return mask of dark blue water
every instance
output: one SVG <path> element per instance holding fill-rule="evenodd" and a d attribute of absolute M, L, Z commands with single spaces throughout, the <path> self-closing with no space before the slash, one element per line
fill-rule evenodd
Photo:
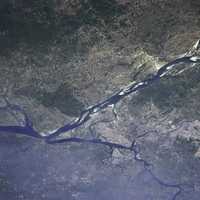
<path fill-rule="evenodd" d="M 24 135 L 36 138 L 43 140 L 49 144 L 69 143 L 88 143 L 96 145 L 105 145 L 111 148 L 124 149 L 133 152 L 135 160 L 143 163 L 144 168 L 158 184 L 168 188 L 174 188 L 178 191 L 172 195 L 172 200 L 175 200 L 179 194 L 183 191 L 183 184 L 170 184 L 166 183 L 157 177 L 153 172 L 151 167 L 152 165 L 138 156 L 140 153 L 135 140 L 130 147 L 123 145 L 115 143 L 104 141 L 100 139 L 87 139 L 75 137 L 67 138 L 57 138 L 67 131 L 70 131 L 79 127 L 85 123 L 92 118 L 92 114 L 100 112 L 102 110 L 107 108 L 107 107 L 116 105 L 117 103 L 127 96 L 133 93 L 141 90 L 146 87 L 150 86 L 150 85 L 164 77 L 171 69 L 175 68 L 177 64 L 186 63 L 190 64 L 195 63 L 200 63 L 200 59 L 195 59 L 195 57 L 189 56 L 185 56 L 187 57 L 182 57 L 172 61 L 166 64 L 159 69 L 156 74 L 149 78 L 137 83 L 133 83 L 129 85 L 124 87 L 120 90 L 111 96 L 104 100 L 97 103 L 97 104 L 90 106 L 83 111 L 77 119 L 61 127 L 49 135 L 43 136 L 37 131 L 35 130 L 31 121 L 25 111 L 17 105 L 13 105 L 6 101 L 7 105 L 4 107 L 0 108 L 0 110 L 12 110 L 16 111 L 20 113 L 24 116 L 24 120 L 23 125 L 0 126 L 0 132 L 5 132 L 9 134 L 17 134 Z"/>
<path fill-rule="evenodd" d="M 76 120 L 69 123 L 58 129 L 50 135 L 48 136 L 41 136 L 40 133 L 35 130 L 34 131 L 33 125 L 31 121 L 28 117 L 26 113 L 20 107 L 16 105 L 11 105 L 7 100 L 7 105 L 8 106 L 3 109 L 8 109 L 8 108 L 19 112 L 24 115 L 25 120 L 24 122 L 24 126 L 0 126 L 0 132 L 7 132 L 25 135 L 44 139 L 48 142 L 65 132 L 75 129 L 79 127 L 88 121 L 92 116 L 92 114 L 97 113 L 106 108 L 110 106 L 114 106 L 115 105 L 121 100 L 127 96 L 144 88 L 149 86 L 160 79 L 165 76 L 165 74 L 173 68 L 175 68 L 177 64 L 182 63 L 189 63 L 187 64 L 200 62 L 200 59 L 199 59 L 195 61 L 191 58 L 193 57 L 183 57 L 175 60 L 166 64 L 160 68 L 156 74 L 150 78 L 137 83 L 133 83 L 123 88 L 111 96 L 104 100 L 94 105 L 90 106 L 84 110 Z"/>

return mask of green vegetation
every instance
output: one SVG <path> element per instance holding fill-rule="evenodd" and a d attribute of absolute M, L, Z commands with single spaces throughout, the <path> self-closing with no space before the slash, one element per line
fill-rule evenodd
<path fill-rule="evenodd" d="M 0 192 L 8 192 L 10 190 L 8 182 L 5 177 L 0 176 Z"/>
<path fill-rule="evenodd" d="M 198 147 L 194 142 L 192 139 L 193 138 L 188 139 L 181 137 L 177 137 L 174 143 L 174 148 L 175 146 L 176 152 L 177 152 L 185 156 L 187 156 L 189 154 L 194 155 L 196 152 L 198 148 Z"/>
<path fill-rule="evenodd" d="M 161 110 L 170 110 L 174 108 L 180 109 L 185 117 L 186 118 L 200 118 L 199 112 L 200 88 L 200 71 L 198 68 L 194 68 L 185 72 L 185 73 L 179 76 L 174 77 L 172 76 L 166 77 L 156 82 L 150 87 L 143 89 L 138 95 L 133 97 L 130 109 L 134 109 L 135 105 L 143 105 L 151 101 Z"/>
<path fill-rule="evenodd" d="M 17 95 L 22 95 L 31 97 L 35 99 L 40 103 L 47 107 L 55 107 L 65 114 L 71 116 L 78 116 L 80 113 L 84 108 L 84 104 L 77 99 L 75 98 L 73 94 L 73 89 L 67 84 L 69 83 L 63 83 L 65 84 L 61 84 L 55 92 L 47 92 L 38 88 L 33 87 L 29 87 L 21 89 L 16 92 Z"/>
<path fill-rule="evenodd" d="M 117 16 L 123 13 L 123 8 L 118 5 L 115 0 L 109 0 L 111 1 L 103 0 L 90 0 L 85 3 L 82 3 L 82 8 L 78 16 L 79 19 L 82 23 L 87 24 L 94 25 L 98 24 L 98 22 L 102 20 L 106 23 L 109 23 L 112 18 L 113 20 L 113 17 Z"/>
<path fill-rule="evenodd" d="M 71 88 L 66 84 L 62 84 L 54 93 L 50 93 L 44 92 L 42 96 L 40 96 L 40 100 L 42 104 L 48 107 L 51 106 L 56 107 L 62 112 L 70 116 L 78 116 L 82 110 L 83 110 L 84 106 L 80 101 L 73 96 L 73 92 Z"/>

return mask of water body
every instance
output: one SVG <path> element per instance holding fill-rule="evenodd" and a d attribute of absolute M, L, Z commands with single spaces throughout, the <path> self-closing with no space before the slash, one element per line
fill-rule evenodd
<path fill-rule="evenodd" d="M 171 188 L 177 190 L 172 195 L 171 199 L 174 200 L 181 194 L 185 185 L 181 184 L 167 183 L 158 177 L 154 174 L 151 167 L 153 165 L 140 157 L 140 150 L 138 149 L 137 142 L 133 141 L 132 145 L 130 146 L 121 145 L 121 144 L 104 141 L 100 139 L 87 139 L 75 137 L 67 138 L 57 138 L 62 135 L 62 134 L 75 129 L 79 127 L 91 119 L 93 114 L 112 106 L 116 105 L 117 103 L 127 96 L 141 90 L 146 87 L 148 87 L 155 82 L 158 81 L 165 76 L 171 69 L 175 68 L 178 64 L 185 63 L 189 64 L 200 63 L 200 59 L 192 56 L 184 56 L 186 57 L 179 58 L 168 63 L 161 67 L 157 72 L 157 73 L 150 78 L 137 83 L 132 83 L 126 86 L 106 99 L 97 103 L 97 104 L 90 106 L 81 112 L 80 116 L 75 120 L 65 125 L 54 131 L 49 135 L 44 136 L 35 130 L 31 121 L 26 113 L 17 105 L 12 105 L 7 100 L 7 105 L 0 110 L 14 110 L 21 113 L 24 117 L 24 124 L 22 125 L 0 126 L 0 132 L 11 134 L 15 134 L 24 135 L 43 140 L 44 141 L 49 144 L 72 143 L 87 143 L 97 145 L 102 145 L 107 146 L 112 149 L 122 149 L 127 150 L 133 152 L 134 157 L 135 161 L 143 164 L 144 169 L 149 175 L 152 179 L 160 185 L 166 188 Z"/>
<path fill-rule="evenodd" d="M 42 138 L 49 142 L 53 139 L 65 132 L 75 129 L 79 127 L 88 121 L 92 116 L 92 114 L 97 113 L 104 109 L 105 109 L 110 106 L 114 106 L 116 104 L 121 100 L 127 96 L 144 88 L 149 86 L 153 83 L 157 81 L 166 75 L 171 69 L 175 68 L 177 64 L 184 63 L 192 64 L 196 63 L 200 63 L 200 58 L 196 59 L 195 60 L 193 56 L 185 56 L 172 61 L 166 64 L 159 69 L 155 75 L 150 78 L 137 83 L 133 83 L 126 86 L 111 96 L 104 100 L 94 105 L 90 106 L 81 112 L 80 116 L 75 120 L 61 127 L 53 132 L 48 136 L 43 136 L 33 128 L 33 124 L 32 123 L 25 112 L 18 106 L 16 105 L 11 105 L 7 100 L 7 106 L 3 109 L 9 109 L 9 108 L 20 112 L 24 115 L 25 119 L 25 125 L 23 126 L 0 126 L 0 131 L 3 132 L 9 132 L 40 138 Z"/>

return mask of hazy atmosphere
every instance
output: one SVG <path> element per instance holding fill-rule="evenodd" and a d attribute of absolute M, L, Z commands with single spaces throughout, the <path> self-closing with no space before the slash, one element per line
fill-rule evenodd
<path fill-rule="evenodd" d="M 0 200 L 200 200 L 200 0 L 0 0 Z"/>

